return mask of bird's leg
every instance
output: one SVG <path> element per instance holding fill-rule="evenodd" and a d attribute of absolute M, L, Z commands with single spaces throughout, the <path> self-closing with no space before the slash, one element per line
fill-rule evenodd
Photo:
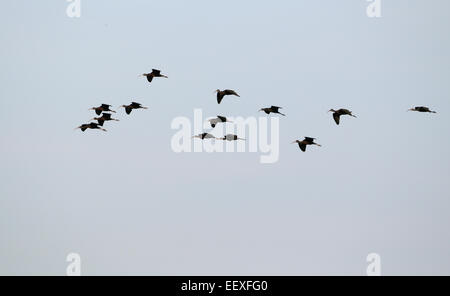
<path fill-rule="evenodd" d="M 280 115 L 285 116 L 286 116 L 286 115 L 280 112 L 278 112 Z"/>
<path fill-rule="evenodd" d="M 315 143 L 312 144 L 320 147 L 322 147 L 322 145 Z"/>

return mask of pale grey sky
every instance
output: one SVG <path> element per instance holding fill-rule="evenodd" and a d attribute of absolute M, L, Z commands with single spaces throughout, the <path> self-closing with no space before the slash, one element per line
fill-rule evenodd
<path fill-rule="evenodd" d="M 0 144 L 0 275 L 65 275 L 67 253 L 74 252 L 81 254 L 83 275 L 365 275 L 367 253 L 380 253 L 383 275 L 449 275 L 450 171 L 449 109 L 450 105 L 450 2 L 445 0 L 382 0 L 382 19 L 369 19 L 365 12 L 368 2 L 363 0 L 241 1 L 82 1 L 81 19 L 66 17 L 67 1 L 42 1 L 4 0 L 0 12 Z M 259 153 L 173 153 L 169 143 L 175 132 L 169 126 L 175 116 L 193 117 L 193 108 L 202 108 L 205 116 L 264 116 L 256 111 L 269 105 L 283 106 L 287 116 L 280 119 L 280 161 L 270 165 L 259 164 Z M 122 112 L 116 115 L 121 121 L 107 124 L 108 133 L 72 130 L 94 116 L 87 108 L 107 102 L 116 107 L 134 100 L 151 107 L 127 117 Z M 327 110 L 342 107 L 352 109 L 358 118 L 344 118 L 341 126 L 336 126 Z M 217 105 L 213 91 L 218 88 L 236 89 L 242 97 Z M 321 145 L 303 153 L 290 142 L 303 136 L 314 136 Z M 157 80 L 151 85 L 137 75 L 159 67 L 170 79 Z M 426 105 L 438 111 L 436 115 L 405 112 L 415 105 Z"/>

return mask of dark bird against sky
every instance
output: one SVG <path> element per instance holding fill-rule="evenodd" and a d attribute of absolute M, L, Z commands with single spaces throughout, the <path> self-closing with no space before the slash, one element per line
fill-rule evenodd
<path fill-rule="evenodd" d="M 424 113 L 438 113 L 435 111 L 431 111 L 428 107 L 422 106 L 417 106 L 419 107 L 415 107 L 408 110 L 408 111 L 412 111 Z"/>
<path fill-rule="evenodd" d="M 302 151 L 305 152 L 308 145 L 316 145 L 321 147 L 321 145 L 314 142 L 315 138 L 307 137 L 305 137 L 305 139 L 301 141 L 299 140 L 295 140 L 297 141 L 292 142 L 292 144 L 297 143 Z"/>
<path fill-rule="evenodd" d="M 88 129 L 98 129 L 106 132 L 106 129 L 101 128 L 97 123 L 94 123 L 92 122 L 88 124 L 83 124 L 75 129 L 82 129 L 80 130 L 84 132 Z"/>
<path fill-rule="evenodd" d="M 125 108 L 126 113 L 129 115 L 132 111 L 134 109 L 148 109 L 148 107 L 145 107 L 141 105 L 142 104 L 135 102 L 133 102 L 129 105 L 122 105 L 121 107 Z"/>
<path fill-rule="evenodd" d="M 95 117 L 92 119 L 90 120 L 97 120 L 98 124 L 101 126 L 103 126 L 104 122 L 107 121 L 120 121 L 117 119 L 115 119 L 111 117 L 113 115 L 109 113 L 103 113 L 101 117 Z"/>
<path fill-rule="evenodd" d="M 153 79 L 153 78 L 157 77 L 168 78 L 166 75 L 162 75 L 160 70 L 154 69 L 153 68 L 151 73 L 146 73 L 142 74 L 143 77 L 144 75 L 147 79 L 149 83 L 151 83 Z"/>
<path fill-rule="evenodd" d="M 272 106 L 268 108 L 263 108 L 258 111 L 262 111 L 266 113 L 267 114 L 274 113 L 279 114 L 283 116 L 287 116 L 286 115 L 280 112 L 279 113 L 279 109 L 282 109 L 282 107 L 274 106 Z"/>
<path fill-rule="evenodd" d="M 350 110 L 346 109 L 337 109 L 339 110 L 330 109 L 329 112 L 333 112 L 333 116 L 334 120 L 338 126 L 340 123 L 340 116 L 345 115 L 351 116 L 356 118 L 356 116 L 352 114 L 352 113 Z"/>
<path fill-rule="evenodd" d="M 233 95 L 239 97 L 240 97 L 234 90 L 226 89 L 222 91 L 219 89 L 218 89 L 214 92 L 217 92 L 217 101 L 219 105 L 225 96 L 229 95 Z"/>
<path fill-rule="evenodd" d="M 116 112 L 110 109 L 111 105 L 105 104 L 100 105 L 102 106 L 97 107 L 93 107 L 88 110 L 94 110 L 97 115 L 99 115 L 103 112 L 111 112 L 115 113 Z"/>

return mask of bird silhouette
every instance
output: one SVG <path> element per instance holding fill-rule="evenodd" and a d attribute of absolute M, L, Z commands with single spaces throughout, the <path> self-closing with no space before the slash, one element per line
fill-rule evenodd
<path fill-rule="evenodd" d="M 216 118 L 213 118 L 208 120 L 210 123 L 212 128 L 216 128 L 215 127 L 218 123 L 233 122 L 229 120 L 226 117 L 218 115 Z"/>
<path fill-rule="evenodd" d="M 140 104 L 140 103 L 133 102 L 129 105 L 122 105 L 121 107 L 125 108 L 126 113 L 129 115 L 132 111 L 134 109 L 148 109 L 148 107 L 145 107 Z"/>
<path fill-rule="evenodd" d="M 302 151 L 305 152 L 308 145 L 316 145 L 320 147 L 321 147 L 321 145 L 314 142 L 315 138 L 307 137 L 305 137 L 305 139 L 301 141 L 299 140 L 295 140 L 297 141 L 292 142 L 292 144 L 297 143 Z"/>
<path fill-rule="evenodd" d="M 424 113 L 438 113 L 435 111 L 431 111 L 428 107 L 422 106 L 417 106 L 419 107 L 415 107 L 407 110 L 408 111 L 412 111 Z"/>
<path fill-rule="evenodd" d="M 162 75 L 160 70 L 154 69 L 153 68 L 151 73 L 146 73 L 142 74 L 143 77 L 144 75 L 147 79 L 149 83 L 151 83 L 153 79 L 153 78 L 157 77 L 168 78 L 166 75 Z"/>
<path fill-rule="evenodd" d="M 101 106 L 97 107 L 93 107 L 88 110 L 94 110 L 97 115 L 101 115 L 102 112 L 111 112 L 115 113 L 116 112 L 112 110 L 109 108 L 113 106 L 106 104 L 102 104 Z"/>
<path fill-rule="evenodd" d="M 356 116 L 352 114 L 352 112 L 350 110 L 346 109 L 339 109 L 337 110 L 331 109 L 327 112 L 333 112 L 333 116 L 334 120 L 338 126 L 340 123 L 340 116 L 345 115 L 351 116 L 356 118 Z"/>
<path fill-rule="evenodd" d="M 113 115 L 109 113 L 103 113 L 101 117 L 95 117 L 90 120 L 97 120 L 98 124 L 101 126 L 103 126 L 104 122 L 107 121 L 120 121 L 117 119 L 115 119 L 111 117 Z"/>
<path fill-rule="evenodd" d="M 225 96 L 229 95 L 233 95 L 239 97 L 240 97 L 234 90 L 226 89 L 222 91 L 219 89 L 218 88 L 215 92 L 217 93 L 217 101 L 219 105 Z"/>
<path fill-rule="evenodd" d="M 203 140 L 206 139 L 215 139 L 217 138 L 213 135 L 208 133 L 201 133 L 203 134 L 196 135 L 191 138 L 198 138 Z"/>
<path fill-rule="evenodd" d="M 287 116 L 286 115 L 280 112 L 279 113 L 279 109 L 282 109 L 282 107 L 274 106 L 272 106 L 268 108 L 263 108 L 259 110 L 261 112 L 262 111 L 266 113 L 267 114 L 274 113 L 279 114 L 283 116 Z"/>
<path fill-rule="evenodd" d="M 98 129 L 106 132 L 107 130 L 100 127 L 99 124 L 91 122 L 92 123 L 87 124 L 83 124 L 75 129 L 82 129 L 80 130 L 84 132 L 88 129 Z"/>
<path fill-rule="evenodd" d="M 222 137 L 223 138 L 219 138 L 217 139 L 231 141 L 242 140 L 246 140 L 242 138 L 240 138 L 236 135 L 232 134 L 228 134 Z"/>

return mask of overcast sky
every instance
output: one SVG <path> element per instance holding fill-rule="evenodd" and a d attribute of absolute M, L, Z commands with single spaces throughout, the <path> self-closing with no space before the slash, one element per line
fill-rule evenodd
<path fill-rule="evenodd" d="M 450 275 L 450 181 L 450 115 L 450 2 L 446 0 L 382 0 L 382 19 L 367 18 L 367 0 L 226 1 L 83 1 L 80 19 L 66 16 L 67 1 L 2 1 L 0 13 L 0 86 L 0 275 L 66 275 L 66 255 L 74 251 L 82 257 L 82 275 L 365 275 L 367 253 L 380 253 L 383 275 Z M 280 118 L 280 159 L 275 164 L 260 164 L 260 153 L 174 153 L 171 147 L 172 120 L 180 115 L 193 120 L 194 108 L 201 108 L 204 116 L 267 116 L 257 110 L 272 105 L 282 106 L 287 116 Z M 123 109 L 115 115 L 121 121 L 104 124 L 109 132 L 73 130 L 96 115 L 87 109 L 107 102 L 116 107 L 137 100 L 150 108 L 125 115 Z M 304 136 L 314 136 L 323 147 L 309 147 L 305 154 L 290 142 Z M 343 117 L 338 127 L 327 110 L 342 107 L 352 110 L 358 118 Z M 214 89 L 234 88 L 242 97 L 227 98 L 217 106 Z M 151 85 L 140 75 L 154 68 L 161 69 L 170 79 L 156 79 Z M 407 108 L 424 105 L 438 111 L 437 115 L 406 112 Z"/>

